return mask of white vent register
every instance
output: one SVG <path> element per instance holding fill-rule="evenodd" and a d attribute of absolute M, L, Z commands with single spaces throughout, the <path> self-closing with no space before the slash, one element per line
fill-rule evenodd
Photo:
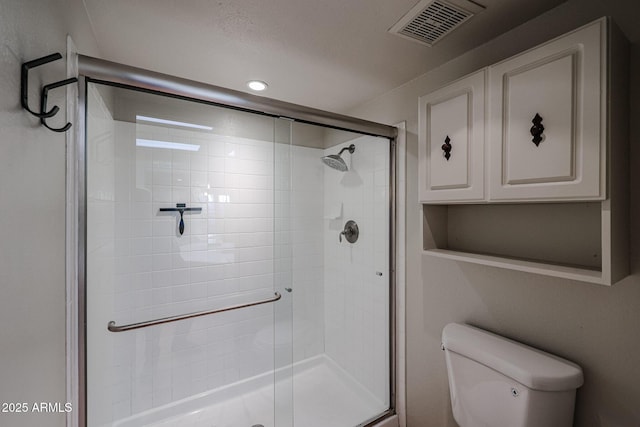
<path fill-rule="evenodd" d="M 419 42 L 428 46 L 432 46 L 444 37 L 476 14 L 484 10 L 484 7 L 476 3 L 465 0 L 421 0 L 388 31 L 392 33 L 411 40 Z"/>

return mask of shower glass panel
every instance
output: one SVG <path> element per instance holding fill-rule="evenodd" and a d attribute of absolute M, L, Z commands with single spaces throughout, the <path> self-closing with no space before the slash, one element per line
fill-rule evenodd
<path fill-rule="evenodd" d="M 87 426 L 346 427 L 365 426 L 391 410 L 390 275 L 391 140 L 256 114 L 128 88 L 89 81 L 86 90 L 86 388 Z"/>
<path fill-rule="evenodd" d="M 286 199 L 275 200 L 275 195 L 288 187 L 290 122 L 259 115 L 90 82 L 87 89 L 87 409 L 89 426 L 175 426 L 210 425 L 209 420 L 220 426 L 292 425 L 291 400 L 291 341 L 290 275 L 289 248 L 275 243 L 281 227 L 287 226 L 289 208 Z M 107 324 L 114 321 L 116 327 L 181 315 L 273 300 L 259 305 L 120 332 L 109 332 Z"/>
<path fill-rule="evenodd" d="M 293 307 L 293 349 L 294 365 L 293 388 L 293 418 L 295 427 L 350 427 L 364 425 L 390 408 L 390 312 L 389 222 L 390 206 L 390 141 L 386 139 L 298 123 L 292 124 L 291 166 L 291 196 Z M 357 240 L 350 242 L 344 226 L 351 220 L 358 226 Z"/>

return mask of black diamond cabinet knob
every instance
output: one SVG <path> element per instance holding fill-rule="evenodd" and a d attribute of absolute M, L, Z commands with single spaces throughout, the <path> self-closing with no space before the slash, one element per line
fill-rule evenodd
<path fill-rule="evenodd" d="M 450 142 L 451 142 L 451 140 L 447 134 L 444 143 L 441 147 L 443 151 L 443 156 L 446 158 L 447 162 L 451 156 L 450 151 L 451 153 L 452 146 Z"/>
<path fill-rule="evenodd" d="M 542 123 L 542 118 L 537 112 L 532 121 L 533 125 L 530 130 L 530 132 L 533 137 L 532 141 L 537 147 L 543 139 L 543 133 L 545 129 Z"/>

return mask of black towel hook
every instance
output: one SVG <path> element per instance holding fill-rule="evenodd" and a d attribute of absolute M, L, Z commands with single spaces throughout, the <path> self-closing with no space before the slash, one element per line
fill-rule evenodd
<path fill-rule="evenodd" d="M 23 108 L 33 115 L 39 118 L 50 118 L 59 112 L 59 106 L 54 106 L 50 111 L 46 112 L 44 110 L 38 113 L 30 109 L 28 105 L 28 75 L 29 69 L 37 67 L 63 58 L 60 53 L 54 53 L 47 56 L 23 63 L 21 70 L 21 103 Z"/>
<path fill-rule="evenodd" d="M 41 110 L 42 112 L 46 111 L 47 105 L 48 94 L 49 90 L 53 89 L 73 83 L 77 83 L 78 79 L 74 77 L 75 78 L 70 78 L 57 82 L 45 85 L 42 89 L 41 100 Z M 67 124 L 61 128 L 51 128 L 46 122 L 47 115 L 40 118 L 41 124 L 42 124 L 49 129 L 55 132 L 66 132 L 73 125 L 67 121 Z"/>

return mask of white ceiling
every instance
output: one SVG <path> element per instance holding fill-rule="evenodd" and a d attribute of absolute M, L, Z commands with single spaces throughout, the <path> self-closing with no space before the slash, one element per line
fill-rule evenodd
<path fill-rule="evenodd" d="M 122 63 L 247 92 L 245 82 L 251 79 L 266 80 L 270 85 L 264 96 L 331 111 L 341 112 L 388 91 L 422 74 L 563 2 L 565 0 L 478 0 L 486 9 L 431 48 L 390 34 L 386 31 L 416 4 L 418 0 L 97 0 L 83 0 L 103 58 Z"/>

